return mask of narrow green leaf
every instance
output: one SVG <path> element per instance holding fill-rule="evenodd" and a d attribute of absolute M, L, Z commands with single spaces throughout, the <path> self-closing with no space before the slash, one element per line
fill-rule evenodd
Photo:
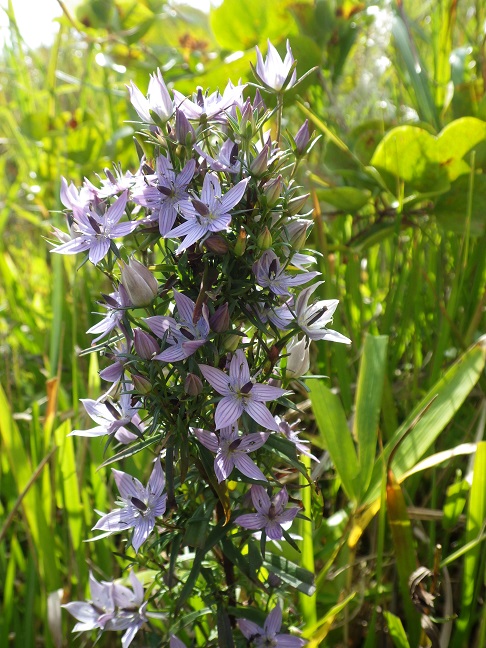
<path fill-rule="evenodd" d="M 316 590 L 314 583 L 314 574 L 308 570 L 301 567 L 283 557 L 266 552 L 263 564 L 269 571 L 276 574 L 286 583 L 308 596 L 312 596 Z"/>
<path fill-rule="evenodd" d="M 330 390 L 321 382 L 315 381 L 311 382 L 310 396 L 312 407 L 320 434 L 329 453 L 348 497 L 356 502 L 359 490 L 356 488 L 359 477 L 359 466 L 353 442 L 344 411 L 338 397 L 332 394 Z"/>
<path fill-rule="evenodd" d="M 484 571 L 479 569 L 481 561 L 481 551 L 485 549 L 483 544 L 478 543 L 465 554 L 462 584 L 460 615 L 456 624 L 456 632 L 451 643 L 452 648 L 459 648 L 459 646 L 467 645 L 472 628 L 474 614 L 479 602 L 475 595 L 477 586 L 484 582 Z M 474 466 L 473 478 L 469 501 L 466 528 L 466 542 L 470 542 L 476 539 L 484 526 L 486 519 L 486 441 L 481 441 L 478 445 Z"/>
<path fill-rule="evenodd" d="M 358 380 L 355 407 L 355 415 L 353 429 L 353 435 L 358 444 L 359 484 L 358 499 L 365 493 L 370 483 L 376 452 L 378 428 L 386 369 L 386 356 L 388 340 L 388 336 L 375 336 L 367 335 L 365 339 Z"/>
<path fill-rule="evenodd" d="M 389 634 L 391 637 L 395 648 L 411 648 L 409 643 L 400 618 L 388 611 L 384 611 L 383 614 L 386 620 L 388 628 Z"/>
<path fill-rule="evenodd" d="M 394 434 L 384 449 L 384 458 L 386 462 L 395 447 L 399 444 L 391 463 L 391 468 L 399 483 L 403 474 L 413 468 L 433 443 L 460 407 L 477 382 L 484 369 L 486 361 L 486 337 L 483 336 L 473 345 L 452 365 L 415 408 Z M 369 487 L 363 501 L 364 505 L 371 505 L 379 496 L 381 478 L 384 459 L 379 457 L 376 462 Z M 431 405 L 409 433 L 403 437 L 419 414 L 430 402 Z"/>

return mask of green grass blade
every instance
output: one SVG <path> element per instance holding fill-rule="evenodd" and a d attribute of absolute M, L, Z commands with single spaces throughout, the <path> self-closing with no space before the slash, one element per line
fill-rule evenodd
<path fill-rule="evenodd" d="M 413 468 L 433 443 L 458 410 L 481 376 L 486 363 L 486 337 L 482 337 L 459 358 L 425 396 L 397 430 L 384 449 L 384 456 L 386 461 L 395 447 L 399 444 L 391 463 L 391 468 L 399 481 L 403 474 Z M 370 505 L 379 497 L 382 469 L 382 459 L 378 459 L 375 465 L 369 489 L 362 504 Z M 412 429 L 407 433 L 416 417 L 431 403 L 431 405 Z"/>
<path fill-rule="evenodd" d="M 379 419 L 382 401 L 384 380 L 386 371 L 386 356 L 388 340 L 388 336 L 375 336 L 367 335 L 365 339 L 358 380 L 355 407 L 355 415 L 353 429 L 353 435 L 358 445 L 358 457 L 360 476 L 358 497 L 364 495 L 370 483 L 376 452 Z"/>
<path fill-rule="evenodd" d="M 359 471 L 359 467 L 353 441 L 340 400 L 320 381 L 315 380 L 311 382 L 310 396 L 312 407 L 320 434 L 325 446 L 329 453 L 346 493 L 351 500 L 357 501 Z"/>
<path fill-rule="evenodd" d="M 458 648 L 467 644 L 471 633 L 474 615 L 478 602 L 476 595 L 477 589 L 484 582 L 484 569 L 480 570 L 480 563 L 484 563 L 485 549 L 483 543 L 477 543 L 465 554 L 462 584 L 461 603 L 460 614 L 456 624 L 456 632 L 453 637 L 451 648 Z M 486 440 L 478 443 L 474 466 L 473 479 L 470 494 L 466 527 L 466 542 L 472 542 L 479 536 L 486 520 Z"/>

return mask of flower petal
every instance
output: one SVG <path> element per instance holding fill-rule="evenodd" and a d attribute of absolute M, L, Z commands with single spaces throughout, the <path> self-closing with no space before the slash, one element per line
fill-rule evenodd
<path fill-rule="evenodd" d="M 266 406 L 262 403 L 253 401 L 254 400 L 248 400 L 245 406 L 245 410 L 254 420 L 265 428 L 271 430 L 278 431 L 278 426 L 270 412 Z"/>
<path fill-rule="evenodd" d="M 235 453 L 233 458 L 234 464 L 242 474 L 252 479 L 263 481 L 267 481 L 266 477 L 253 461 L 249 458 L 247 454 L 243 454 Z"/>
<path fill-rule="evenodd" d="M 226 396 L 234 393 L 230 391 L 229 385 L 230 381 L 228 375 L 216 368 L 208 365 L 200 364 L 198 365 L 204 377 L 219 394 Z"/>
<path fill-rule="evenodd" d="M 239 419 L 243 411 L 243 406 L 240 400 L 233 394 L 232 395 L 226 396 L 217 404 L 215 415 L 215 429 L 217 430 L 230 425 Z"/>

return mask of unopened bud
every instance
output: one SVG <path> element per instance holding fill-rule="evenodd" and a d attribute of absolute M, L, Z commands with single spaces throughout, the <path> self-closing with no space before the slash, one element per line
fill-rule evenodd
<path fill-rule="evenodd" d="M 203 389 L 203 385 L 201 380 L 196 374 L 189 373 L 186 377 L 184 384 L 184 389 L 185 393 L 191 396 L 197 396 L 201 394 Z"/>
<path fill-rule="evenodd" d="M 305 152 L 310 139 L 310 135 L 307 118 L 304 123 L 299 130 L 296 135 L 294 139 L 295 145 L 295 152 L 298 157 L 302 156 Z"/>
<path fill-rule="evenodd" d="M 196 135 L 193 127 L 190 123 L 186 116 L 181 110 L 177 108 L 176 111 L 176 117 L 175 128 L 176 136 L 177 140 L 181 145 L 189 147 L 193 145 L 196 140 Z"/>
<path fill-rule="evenodd" d="M 235 334 L 231 334 L 226 337 L 224 341 L 223 346 L 226 351 L 232 352 L 236 351 L 236 350 L 240 344 L 241 336 Z"/>
<path fill-rule="evenodd" d="M 283 186 L 282 176 L 280 174 L 275 178 L 273 178 L 266 183 L 263 187 L 263 192 L 268 206 L 271 207 L 277 202 L 280 196 Z"/>
<path fill-rule="evenodd" d="M 212 330 L 217 333 L 222 333 L 227 331 L 230 325 L 230 321 L 228 303 L 224 303 L 219 307 L 209 319 L 209 323 Z"/>
<path fill-rule="evenodd" d="M 242 229 L 241 227 L 238 237 L 234 246 L 234 252 L 235 256 L 240 257 L 245 253 L 246 249 L 246 241 L 247 237 L 246 232 L 243 227 Z"/>
<path fill-rule="evenodd" d="M 287 240 L 290 244 L 292 250 L 297 251 L 301 250 L 304 246 L 307 238 L 307 231 L 310 225 L 310 221 L 300 220 L 296 220 L 284 226 L 284 229 Z"/>
<path fill-rule="evenodd" d="M 271 233 L 266 225 L 263 231 L 259 235 L 257 239 L 257 244 L 260 250 L 265 250 L 269 249 L 272 245 L 273 241 Z"/>
<path fill-rule="evenodd" d="M 136 307 L 142 307 L 150 304 L 157 295 L 158 289 L 158 282 L 151 272 L 142 264 L 131 258 L 127 264 L 120 260 L 121 275 L 122 283 L 129 297 L 132 304 Z"/>
<path fill-rule="evenodd" d="M 256 158 L 253 159 L 250 166 L 250 173 L 254 176 L 258 177 L 263 175 L 268 169 L 269 147 L 269 142 L 268 140 Z"/>
<path fill-rule="evenodd" d="M 298 378 L 306 374 L 309 370 L 310 366 L 309 345 L 308 345 L 305 337 L 300 340 L 300 342 L 296 336 L 291 339 L 287 345 L 287 350 L 289 354 L 287 358 L 287 365 L 286 369 L 292 378 Z"/>
<path fill-rule="evenodd" d="M 144 360 L 151 360 L 153 356 L 158 354 L 160 351 L 160 347 L 155 338 L 152 335 L 138 328 L 134 330 L 134 345 L 136 353 Z"/>
<path fill-rule="evenodd" d="M 229 250 L 229 246 L 227 240 L 221 235 L 217 234 L 213 234 L 206 238 L 204 242 L 204 246 L 211 252 L 215 254 L 222 255 L 226 254 Z"/>
<path fill-rule="evenodd" d="M 131 374 L 131 379 L 136 392 L 143 395 L 151 392 L 153 387 L 150 381 L 146 378 L 140 375 L 136 374 Z"/>
<path fill-rule="evenodd" d="M 310 195 L 309 193 L 293 198 L 287 203 L 287 211 L 289 215 L 293 215 L 298 214 L 305 204 Z"/>

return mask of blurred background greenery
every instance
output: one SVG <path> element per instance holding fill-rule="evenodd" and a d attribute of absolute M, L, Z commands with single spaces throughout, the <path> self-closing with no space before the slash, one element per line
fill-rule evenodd
<path fill-rule="evenodd" d="M 312 646 L 486 646 L 485 568 L 486 454 L 483 440 L 486 411 L 484 388 L 486 279 L 486 64 L 484 3 L 452 0 L 359 2 L 355 0 L 225 0 L 207 11 L 166 0 L 91 0 L 64 4 L 50 43 L 31 48 L 23 39 L 16 20 L 16 1 L 4 4 L 4 44 L 0 60 L 0 508 L 0 646 L 71 646 L 70 621 L 60 614 L 59 602 L 85 598 L 88 568 L 95 566 L 105 578 L 120 572 L 110 542 L 83 544 L 93 523 L 92 511 L 109 509 L 108 470 L 96 471 L 103 454 L 101 445 L 66 436 L 71 428 L 85 425 L 77 400 L 102 394 L 96 355 L 81 355 L 91 342 L 84 332 L 97 321 L 97 295 L 108 288 L 86 265 L 78 272 L 79 259 L 48 254 L 50 231 L 65 224 L 59 199 L 60 175 L 78 184 L 115 164 L 134 171 L 138 161 L 133 141 L 136 115 L 128 101 L 126 85 L 131 79 L 145 91 L 149 73 L 160 67 L 167 82 L 186 94 L 197 88 L 223 89 L 228 79 L 250 81 L 255 44 L 265 51 L 267 37 L 282 50 L 288 37 L 301 74 L 316 65 L 317 71 L 288 96 L 285 128 L 294 135 L 306 117 L 321 137 L 298 181 L 310 192 L 314 214 L 313 242 L 325 280 L 321 296 L 340 298 L 335 328 L 352 338 L 352 349 L 321 343 L 315 347 L 314 371 L 331 379 L 312 382 L 311 409 L 303 409 L 307 435 L 325 455 L 317 477 L 325 519 L 314 530 L 302 564 L 316 572 L 317 596 L 296 599 Z M 407 574 L 418 565 L 426 566 L 433 574 L 407 592 Z M 359 487 L 350 483 L 348 447 L 357 454 L 363 478 Z M 420 639 L 419 616 L 441 639 Z M 119 645 L 112 636 L 102 645 Z M 439 598 L 424 599 L 425 589 Z"/>

